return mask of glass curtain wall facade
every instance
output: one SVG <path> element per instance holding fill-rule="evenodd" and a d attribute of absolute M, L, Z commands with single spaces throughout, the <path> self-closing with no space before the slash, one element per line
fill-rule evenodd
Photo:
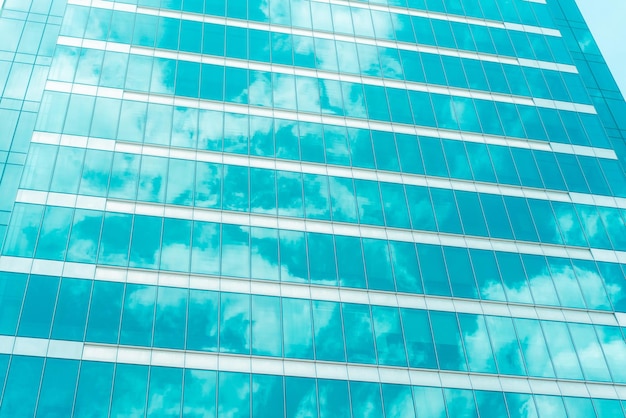
<path fill-rule="evenodd" d="M 0 417 L 405 417 L 414 418 L 447 417 L 622 417 L 626 412 L 626 106 L 573 0 L 169 0 L 5 0 L 0 2 L 0 369 Z"/>

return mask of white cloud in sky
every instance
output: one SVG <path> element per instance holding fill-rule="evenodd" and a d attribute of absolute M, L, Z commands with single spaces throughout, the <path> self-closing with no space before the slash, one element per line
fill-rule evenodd
<path fill-rule="evenodd" d="M 622 0 L 576 0 L 581 11 L 604 57 L 607 62 L 614 77 L 623 94 L 626 95 L 626 25 L 623 24 L 626 19 L 626 1 Z"/>

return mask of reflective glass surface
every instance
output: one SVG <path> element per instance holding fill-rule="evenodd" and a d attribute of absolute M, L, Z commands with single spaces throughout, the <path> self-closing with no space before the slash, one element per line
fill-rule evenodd
<path fill-rule="evenodd" d="M 115 0 L 0 0 L 0 418 L 27 417 L 295 417 L 340 418 L 506 417 L 622 417 L 626 412 L 626 105 L 573 0 Z"/>

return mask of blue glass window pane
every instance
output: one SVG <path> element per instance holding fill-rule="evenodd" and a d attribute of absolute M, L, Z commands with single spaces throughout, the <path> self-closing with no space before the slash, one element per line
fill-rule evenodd
<path fill-rule="evenodd" d="M 499 392 L 476 391 L 475 393 L 476 401 L 480 417 L 487 418 L 503 417 L 507 416 L 507 408 L 503 394 Z"/>
<path fill-rule="evenodd" d="M 0 417 L 4 418 L 25 417 L 34 417 L 44 358 L 32 357 L 12 356 L 11 362 L 0 411 Z"/>
<path fill-rule="evenodd" d="M 250 416 L 250 375 L 239 373 L 219 372 L 219 378 L 218 401 L 218 418 L 237 416 Z"/>
<path fill-rule="evenodd" d="M 0 334 L 12 336 L 15 335 L 18 321 L 26 289 L 27 275 L 3 272 L 0 275 Z"/>
<path fill-rule="evenodd" d="M 319 360 L 338 361 L 345 361 L 344 340 L 340 307 L 339 303 L 319 301 L 312 301 L 315 341 L 316 358 Z"/>
<path fill-rule="evenodd" d="M 165 270 L 185 272 L 189 271 L 191 231 L 191 221 L 177 219 L 165 218 L 163 225 L 163 234 L 161 246 L 161 250 L 160 269 Z"/>
<path fill-rule="evenodd" d="M 565 378 L 581 380 L 583 377 L 578 358 L 574 349 L 566 323 L 547 321 L 543 321 L 541 324 L 556 374 L 557 378 Z"/>
<path fill-rule="evenodd" d="M 504 200 L 507 211 L 510 216 L 513 231 L 516 239 L 524 241 L 532 241 L 536 242 L 539 241 L 534 225 L 528 205 L 525 199 L 516 197 L 504 196 Z"/>
<path fill-rule="evenodd" d="M 375 166 L 372 145 L 371 139 L 369 131 L 353 128 L 348 128 L 347 132 L 352 164 L 357 167 L 370 168 L 374 168 Z"/>
<path fill-rule="evenodd" d="M 365 180 L 355 179 L 354 182 L 359 213 L 359 219 L 360 223 L 375 225 L 384 225 L 384 219 L 379 187 L 377 183 L 375 182 Z"/>
<path fill-rule="evenodd" d="M 446 404 L 448 408 L 448 413 L 450 417 L 454 417 L 461 416 L 465 418 L 469 418 L 478 417 L 473 392 L 469 390 L 455 389 L 447 389 L 443 389 L 446 400 Z"/>
<path fill-rule="evenodd" d="M 156 315 L 154 329 L 154 345 L 158 347 L 177 349 L 183 349 L 185 337 L 185 326 L 187 311 L 187 303 L 189 291 L 185 289 L 162 287 L 158 287 L 157 292 Z"/>
<path fill-rule="evenodd" d="M 466 350 L 469 370 L 473 372 L 496 373 L 496 365 L 494 359 L 492 350 L 489 344 L 489 337 L 485 321 L 483 316 L 459 313 L 458 316 L 462 339 Z"/>
<path fill-rule="evenodd" d="M 427 312 L 418 310 L 406 309 L 401 309 L 401 313 L 405 339 L 409 363 L 410 367 L 435 369 L 437 366 L 437 359 L 435 353 L 435 349 L 431 332 L 431 328 Z"/>
<path fill-rule="evenodd" d="M 368 305 L 343 304 L 343 312 L 344 328 L 346 339 L 346 347 L 349 362 L 375 364 L 376 360 L 375 346 L 370 309 Z"/>
<path fill-rule="evenodd" d="M 396 134 L 396 141 L 401 168 L 402 172 L 414 174 L 424 174 L 424 168 L 417 138 L 412 135 Z"/>
<path fill-rule="evenodd" d="M 435 218 L 435 214 L 428 189 L 425 187 L 420 187 L 407 185 L 405 188 L 410 212 L 412 225 L 413 229 L 419 230 L 436 231 L 437 229 Z"/>
<path fill-rule="evenodd" d="M 220 268 L 220 228 L 218 224 L 201 222 L 194 222 L 193 233 L 191 271 L 194 273 L 219 274 Z"/>
<path fill-rule="evenodd" d="M 404 418 L 414 418 L 415 414 L 414 405 L 411 387 L 391 384 L 381 384 L 384 403 L 384 407 L 386 416 L 391 417 L 396 416 L 400 416 Z"/>
<path fill-rule="evenodd" d="M 277 357 L 282 355 L 282 333 L 281 318 L 280 299 L 275 297 L 252 295 L 251 327 L 252 341 L 252 354 L 256 355 Z"/>
<path fill-rule="evenodd" d="M 451 292 L 445 265 L 441 248 L 436 246 L 422 244 L 418 244 L 417 247 L 420 267 L 424 284 L 425 293 L 430 295 L 451 296 Z"/>
<path fill-rule="evenodd" d="M 307 257 L 305 235 L 303 232 L 295 231 L 279 230 L 279 245 L 281 269 L 281 280 L 291 282 L 308 282 Z"/>
<path fill-rule="evenodd" d="M 128 411 L 132 411 L 139 416 L 145 415 L 146 411 L 146 403 L 148 380 L 148 366 L 124 364 L 118 364 L 116 368 L 113 393 L 111 407 L 111 416 L 124 416 Z"/>
<path fill-rule="evenodd" d="M 481 205 L 479 199 L 478 194 L 470 192 L 460 191 L 455 191 L 454 194 L 458 203 L 460 217 L 463 225 L 463 229 L 466 234 L 486 237 L 488 234 L 487 228 Z"/>
<path fill-rule="evenodd" d="M 527 200 L 541 242 L 556 244 L 563 244 L 563 240 L 559 231 L 559 227 L 551 206 L 550 202 L 531 199 Z"/>
<path fill-rule="evenodd" d="M 376 383 L 371 383 L 352 381 L 349 384 L 351 403 L 352 415 L 365 418 L 375 418 L 383 415 L 380 386 Z"/>
<path fill-rule="evenodd" d="M 114 369 L 115 365 L 111 363 L 83 362 L 81 366 L 74 408 L 74 416 L 82 417 L 105 418 L 109 416 L 109 406 L 111 394 Z"/>
<path fill-rule="evenodd" d="M 509 239 L 513 239 L 513 235 L 502 197 L 497 195 L 485 194 L 479 194 L 480 198 L 491 237 Z"/>
<path fill-rule="evenodd" d="M 226 276 L 245 278 L 250 278 L 250 252 L 249 247 L 250 235 L 249 228 L 244 226 L 223 224 L 222 227 L 222 244 L 221 273 Z"/>
<path fill-rule="evenodd" d="M 410 229 L 411 228 L 404 189 L 403 185 L 388 183 L 379 183 L 384 210 L 385 219 L 387 226 Z"/>
<path fill-rule="evenodd" d="M 492 163 L 486 145 L 484 144 L 466 142 L 465 144 L 470 164 L 475 180 L 489 182 L 496 182 L 496 179 Z"/>
<path fill-rule="evenodd" d="M 505 393 L 505 396 L 511 418 L 521 418 L 529 416 L 538 416 L 537 408 L 533 400 L 532 395 L 511 393 Z"/>
<path fill-rule="evenodd" d="M 341 286 L 361 288 L 366 288 L 365 272 L 363 261 L 363 256 L 360 239 L 355 237 L 351 237 L 336 235 L 335 241 L 337 256 L 337 264 L 339 280 Z"/>
<path fill-rule="evenodd" d="M 329 177 L 330 195 L 331 199 L 332 217 L 334 221 L 356 223 L 357 221 L 357 214 L 356 201 L 354 189 L 353 180 L 351 179 L 335 177 Z"/>
<path fill-rule="evenodd" d="M 470 256 L 474 270 L 479 292 L 481 299 L 502 301 L 506 301 L 506 298 L 498 266 L 493 252 L 484 250 L 470 249 Z"/>
<path fill-rule="evenodd" d="M 74 399 L 79 362 L 71 360 L 48 358 L 46 363 L 38 401 L 36 417 L 61 416 L 71 416 Z"/>
<path fill-rule="evenodd" d="M 122 306 L 122 302 L 124 291 L 124 284 L 98 281 L 95 281 L 93 286 L 86 338 L 89 341 L 114 344 L 118 342 L 119 327 L 121 318 Z"/>
<path fill-rule="evenodd" d="M 216 383 L 217 377 L 217 372 L 213 371 L 186 369 L 184 373 L 183 412 L 182 416 L 185 418 L 216 418 L 217 385 Z"/>
<path fill-rule="evenodd" d="M 176 417 L 180 416 L 181 408 L 182 388 L 183 370 L 174 368 L 156 367 L 152 366 L 150 371 L 149 386 L 149 390 L 147 400 L 147 412 L 148 416 L 157 418 Z"/>
<path fill-rule="evenodd" d="M 303 174 L 305 214 L 306 218 L 330 220 L 330 192 L 328 182 L 328 177 L 319 175 L 307 174 Z"/>
<path fill-rule="evenodd" d="M 443 393 L 441 388 L 427 387 L 423 387 L 413 386 L 413 395 L 415 407 L 419 418 L 447 418 L 445 399 L 443 397 Z"/>
<path fill-rule="evenodd" d="M 426 171 L 426 174 L 433 176 L 448 177 L 448 170 L 446 165 L 446 161 L 440 139 L 436 138 L 423 137 L 419 137 L 419 142 L 424 158 L 424 167 Z"/>
<path fill-rule="evenodd" d="M 458 210 L 454 196 L 454 192 L 451 190 L 430 188 L 433 205 L 436 209 L 435 214 L 437 221 L 438 228 L 440 232 L 460 234 L 463 233 L 459 216 Z"/>
<path fill-rule="evenodd" d="M 394 291 L 395 287 L 391 265 L 389 249 L 386 241 L 363 238 L 362 242 L 368 281 L 368 288 L 372 289 L 381 290 Z"/>
<path fill-rule="evenodd" d="M 448 247 L 443 247 L 446 264 L 453 297 L 470 298 L 474 299 L 478 297 L 478 292 L 469 256 L 468 250 L 464 248 Z"/>
<path fill-rule="evenodd" d="M 32 275 L 29 280 L 19 325 L 18 332 L 18 336 L 30 337 L 49 338 L 50 334 L 56 299 L 60 281 L 58 277 L 42 276 L 38 276 Z"/>
<path fill-rule="evenodd" d="M 397 289 L 399 292 L 416 293 L 423 293 L 423 287 L 417 259 L 415 246 L 413 243 L 390 241 L 389 246 L 391 256 L 391 260 Z"/>
<path fill-rule="evenodd" d="M 509 318 L 489 316 L 485 318 L 490 334 L 492 346 L 499 372 L 504 374 L 523 375 L 526 373 L 522 358 L 518 340 L 515 331 L 512 320 Z"/>
<path fill-rule="evenodd" d="M 32 257 L 35 249 L 36 242 L 44 207 L 35 205 L 16 204 L 13 211 L 10 224 L 7 232 L 3 254 L 11 256 Z"/>
<path fill-rule="evenodd" d="M 559 396 L 535 395 L 534 398 L 538 411 L 545 411 L 549 410 L 551 417 L 558 418 L 566 418 L 567 414 L 563 404 L 563 398 Z"/>
<path fill-rule="evenodd" d="M 314 418 L 318 417 L 316 381 L 312 379 L 297 377 L 285 377 L 285 385 L 286 417 L 297 417 L 301 416 Z"/>
<path fill-rule="evenodd" d="M 251 278 L 279 281 L 280 272 L 279 267 L 279 253 L 278 230 L 272 229 L 251 227 L 251 240 L 250 244 L 251 250 Z"/>
<path fill-rule="evenodd" d="M 456 178 L 469 180 L 473 179 L 472 173 L 463 142 L 451 140 L 444 140 L 442 141 L 451 177 Z"/>
<path fill-rule="evenodd" d="M 544 187 L 537 165 L 530 150 L 519 148 L 510 148 L 511 152 L 520 177 L 521 185 L 529 187 L 537 187 L 541 188 Z"/>
<path fill-rule="evenodd" d="M 284 414 L 284 399 L 283 376 L 256 375 L 256 374 L 252 376 L 252 416 L 256 418 L 270 418 L 278 416 L 283 418 Z"/>
<path fill-rule="evenodd" d="M 298 217 L 300 218 L 304 216 L 302 175 L 299 173 L 295 173 L 283 171 L 277 171 L 278 210 L 279 216 L 287 216 Z"/>
<path fill-rule="evenodd" d="M 467 366 L 465 356 L 456 316 L 454 313 L 430 311 L 430 315 L 435 344 L 439 361 L 439 367 L 444 370 L 450 370 L 467 371 Z"/>
<path fill-rule="evenodd" d="M 98 263 L 126 267 L 128 259 L 128 254 L 132 219 L 131 215 L 106 213 L 101 237 L 98 261 Z"/>
<path fill-rule="evenodd" d="M 349 407 L 350 404 L 348 392 L 348 381 L 332 380 L 320 379 L 317 381 L 318 387 L 320 414 L 320 418 L 349 418 L 351 415 Z"/>
<path fill-rule="evenodd" d="M 187 325 L 187 348 L 191 350 L 208 351 L 216 351 L 218 339 L 218 293 L 199 290 L 189 290 L 189 303 Z"/>
<path fill-rule="evenodd" d="M 86 280 L 72 279 L 64 278 L 61 283 L 54 320 L 52 331 L 52 338 L 66 340 L 83 341 L 85 333 L 86 322 L 92 283 Z"/>
<path fill-rule="evenodd" d="M 282 306 L 283 332 L 285 357 L 311 359 L 313 358 L 313 327 L 310 303 L 307 301 L 296 299 L 282 298 Z"/>
<path fill-rule="evenodd" d="M 149 216 L 137 215 L 134 220 L 133 234 L 131 239 L 129 267 L 134 267 L 154 269 L 158 269 L 161 244 L 162 218 L 150 217 Z"/>
<path fill-rule="evenodd" d="M 385 132 L 372 131 L 372 141 L 374 149 L 376 161 L 376 165 L 379 170 L 397 171 L 399 170 L 398 155 L 395 144 L 393 134 Z"/>
<path fill-rule="evenodd" d="M 251 308 L 249 295 L 222 293 L 220 301 L 220 330 L 219 334 L 220 348 L 221 352 L 244 354 L 250 354 L 250 312 Z"/>
<path fill-rule="evenodd" d="M 397 308 L 376 306 L 372 306 L 372 314 L 377 352 L 379 364 L 398 366 L 407 366 L 407 359 L 402 332 L 402 327 L 399 312 Z"/>
<path fill-rule="evenodd" d="M 120 336 L 120 343 L 127 345 L 148 346 L 152 346 L 152 337 L 157 287 L 144 285 L 128 284 L 126 288 L 124 303 Z"/>
<path fill-rule="evenodd" d="M 307 233 L 307 243 L 309 258 L 309 266 L 310 279 L 312 283 L 327 285 L 337 285 L 337 277 L 333 237 L 327 234 Z"/>

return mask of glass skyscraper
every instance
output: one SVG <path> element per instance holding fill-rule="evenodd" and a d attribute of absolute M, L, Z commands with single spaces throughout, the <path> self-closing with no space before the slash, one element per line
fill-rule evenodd
<path fill-rule="evenodd" d="M 0 4 L 0 418 L 43 417 L 308 417 L 331 418 L 540 417 L 624 417 L 626 410 L 626 104 L 573 0 L 5 0 Z"/>

